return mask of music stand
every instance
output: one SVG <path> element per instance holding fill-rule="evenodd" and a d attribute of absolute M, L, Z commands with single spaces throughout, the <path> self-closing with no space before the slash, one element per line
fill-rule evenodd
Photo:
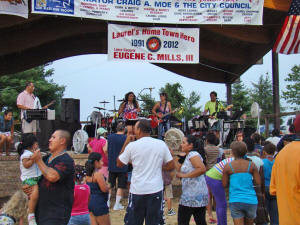
<path fill-rule="evenodd" d="M 241 117 L 244 112 L 244 110 L 238 110 L 234 112 L 234 113 L 230 119 L 233 120 L 237 120 Z"/>

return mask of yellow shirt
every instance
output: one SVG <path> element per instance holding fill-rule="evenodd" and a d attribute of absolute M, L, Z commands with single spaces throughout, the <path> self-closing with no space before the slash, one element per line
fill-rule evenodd
<path fill-rule="evenodd" d="M 216 102 L 208 101 L 205 105 L 205 110 L 208 110 L 209 111 L 209 115 L 213 115 L 213 113 L 217 112 L 216 111 Z M 218 102 L 218 112 L 221 110 L 225 109 L 224 108 L 221 102 Z M 216 115 L 214 115 L 214 116 L 218 116 Z"/>
<path fill-rule="evenodd" d="M 277 201 L 279 213 L 279 225 L 300 225 L 300 141 L 293 141 L 282 149 L 276 157 L 274 165 L 272 169 L 271 181 L 270 186 L 270 195 L 277 195 Z"/>

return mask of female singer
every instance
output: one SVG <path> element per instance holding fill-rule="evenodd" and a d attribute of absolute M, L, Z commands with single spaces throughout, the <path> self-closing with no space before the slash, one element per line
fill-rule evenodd
<path fill-rule="evenodd" d="M 129 92 L 125 95 L 125 99 L 120 106 L 118 113 L 119 115 L 123 117 L 124 120 L 127 127 L 127 134 L 134 134 L 134 126 L 138 119 L 138 112 L 140 112 L 141 111 L 139 105 L 133 92 Z"/>

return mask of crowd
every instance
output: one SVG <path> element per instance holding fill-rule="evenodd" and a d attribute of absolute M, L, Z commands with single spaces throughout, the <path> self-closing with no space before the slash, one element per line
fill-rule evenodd
<path fill-rule="evenodd" d="M 0 225 L 24 224 L 35 225 L 110 225 L 110 206 L 112 189 L 116 188 L 116 196 L 112 210 L 121 210 L 126 208 L 121 204 L 125 188 L 129 189 L 128 203 L 123 224 L 130 225 L 165 225 L 165 200 L 167 204 L 167 215 L 172 216 L 177 213 L 172 207 L 172 180 L 175 175 L 181 180 L 182 188 L 177 214 L 178 225 L 189 225 L 192 217 L 197 225 L 206 225 L 206 210 L 209 224 L 227 225 L 227 205 L 226 190 L 229 189 L 229 207 L 234 225 L 266 224 L 277 225 L 300 225 L 300 115 L 297 116 L 291 129 L 292 133 L 280 139 L 277 132 L 273 131 L 273 138 L 264 141 L 257 132 L 246 138 L 242 132 L 237 132 L 236 139 L 230 144 L 231 157 L 225 158 L 224 151 L 219 146 L 218 133 L 209 132 L 204 141 L 192 135 L 185 136 L 181 144 L 181 152 L 175 154 L 163 140 L 151 137 L 152 128 L 148 119 L 140 119 L 134 126 L 130 124 L 130 129 L 126 135 L 126 129 L 129 125 L 123 122 L 118 123 L 116 133 L 107 136 L 107 130 L 100 127 L 97 131 L 98 136 L 88 144 L 89 155 L 85 165 L 75 165 L 73 160 L 66 151 L 70 140 L 70 133 L 64 130 L 55 130 L 49 141 L 50 154 L 42 157 L 35 135 L 31 133 L 24 134 L 19 146 L 21 178 L 23 186 L 1 210 Z M 216 218 L 214 218 L 212 210 L 215 201 L 216 207 Z M 134 102 L 134 97 L 130 92 L 127 97 Z M 127 110 L 128 105 L 124 104 L 122 110 Z"/>
<path fill-rule="evenodd" d="M 172 200 L 172 175 L 176 170 L 176 176 L 181 179 L 182 191 L 177 212 L 177 220 L 179 225 L 190 224 L 192 215 L 196 225 L 206 224 L 206 210 L 209 218 L 208 223 L 227 224 L 227 211 L 226 188 L 229 187 L 229 207 L 234 224 L 272 224 L 295 225 L 300 224 L 300 197 L 299 192 L 300 170 L 300 140 L 296 139 L 291 142 L 284 141 L 285 146 L 279 151 L 273 143 L 268 141 L 260 142 L 258 134 L 254 134 L 250 137 L 244 137 L 232 142 L 230 146 L 232 157 L 225 158 L 221 149 L 217 146 L 218 142 L 216 135 L 212 133 L 208 134 L 205 141 L 191 135 L 184 137 L 181 147 L 181 153 L 177 155 L 163 141 L 150 136 L 151 128 L 149 121 L 144 119 L 137 122 L 134 128 L 134 135 L 125 135 L 125 123 L 118 123 L 117 133 L 105 136 L 105 130 L 98 129 L 99 136 L 90 147 L 90 153 L 84 166 L 74 165 L 74 161 L 66 152 L 66 148 L 70 139 L 70 134 L 63 130 L 58 130 L 53 133 L 49 141 L 50 155 L 42 157 L 36 138 L 33 134 L 24 135 L 21 143 L 18 147 L 18 151 L 21 156 L 20 160 L 21 178 L 23 185 L 23 190 L 17 192 L 7 204 L 1 209 L 0 224 L 24 224 L 28 221 L 29 225 L 37 224 L 42 225 L 64 224 L 73 225 L 110 225 L 109 206 L 111 192 L 112 188 L 117 188 L 115 202 L 112 210 L 121 210 L 125 207 L 120 203 L 130 179 L 128 202 L 124 219 L 124 224 L 134 225 L 151 224 L 165 224 L 164 200 Z M 300 136 L 300 114 L 295 118 L 294 129 L 296 135 Z M 174 215 L 177 211 L 172 208 L 172 201 L 169 201 L 167 214 Z M 216 204 L 216 219 L 211 212 L 214 200 Z M 106 160 L 108 174 L 103 168 Z M 130 169 L 128 165 L 131 165 L 132 173 L 130 178 Z"/>

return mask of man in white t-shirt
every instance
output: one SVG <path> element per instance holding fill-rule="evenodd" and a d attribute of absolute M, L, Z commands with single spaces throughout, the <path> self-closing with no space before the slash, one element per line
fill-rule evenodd
<path fill-rule="evenodd" d="M 280 131 L 278 129 L 274 129 L 272 132 L 272 137 L 267 138 L 266 141 L 268 141 L 275 145 L 276 147 L 279 142 L 281 138 L 280 137 Z"/>
<path fill-rule="evenodd" d="M 121 152 L 117 161 L 117 166 L 121 167 L 131 162 L 133 167 L 130 190 L 129 201 L 126 214 L 124 219 L 125 225 L 143 225 L 144 221 L 148 225 L 155 225 L 164 224 L 163 213 L 163 188 L 162 169 L 167 170 L 174 170 L 174 164 L 172 156 L 166 144 L 161 140 L 150 137 L 151 128 L 150 121 L 143 119 L 137 122 L 135 126 L 135 132 L 136 136 L 128 135 Z"/>

